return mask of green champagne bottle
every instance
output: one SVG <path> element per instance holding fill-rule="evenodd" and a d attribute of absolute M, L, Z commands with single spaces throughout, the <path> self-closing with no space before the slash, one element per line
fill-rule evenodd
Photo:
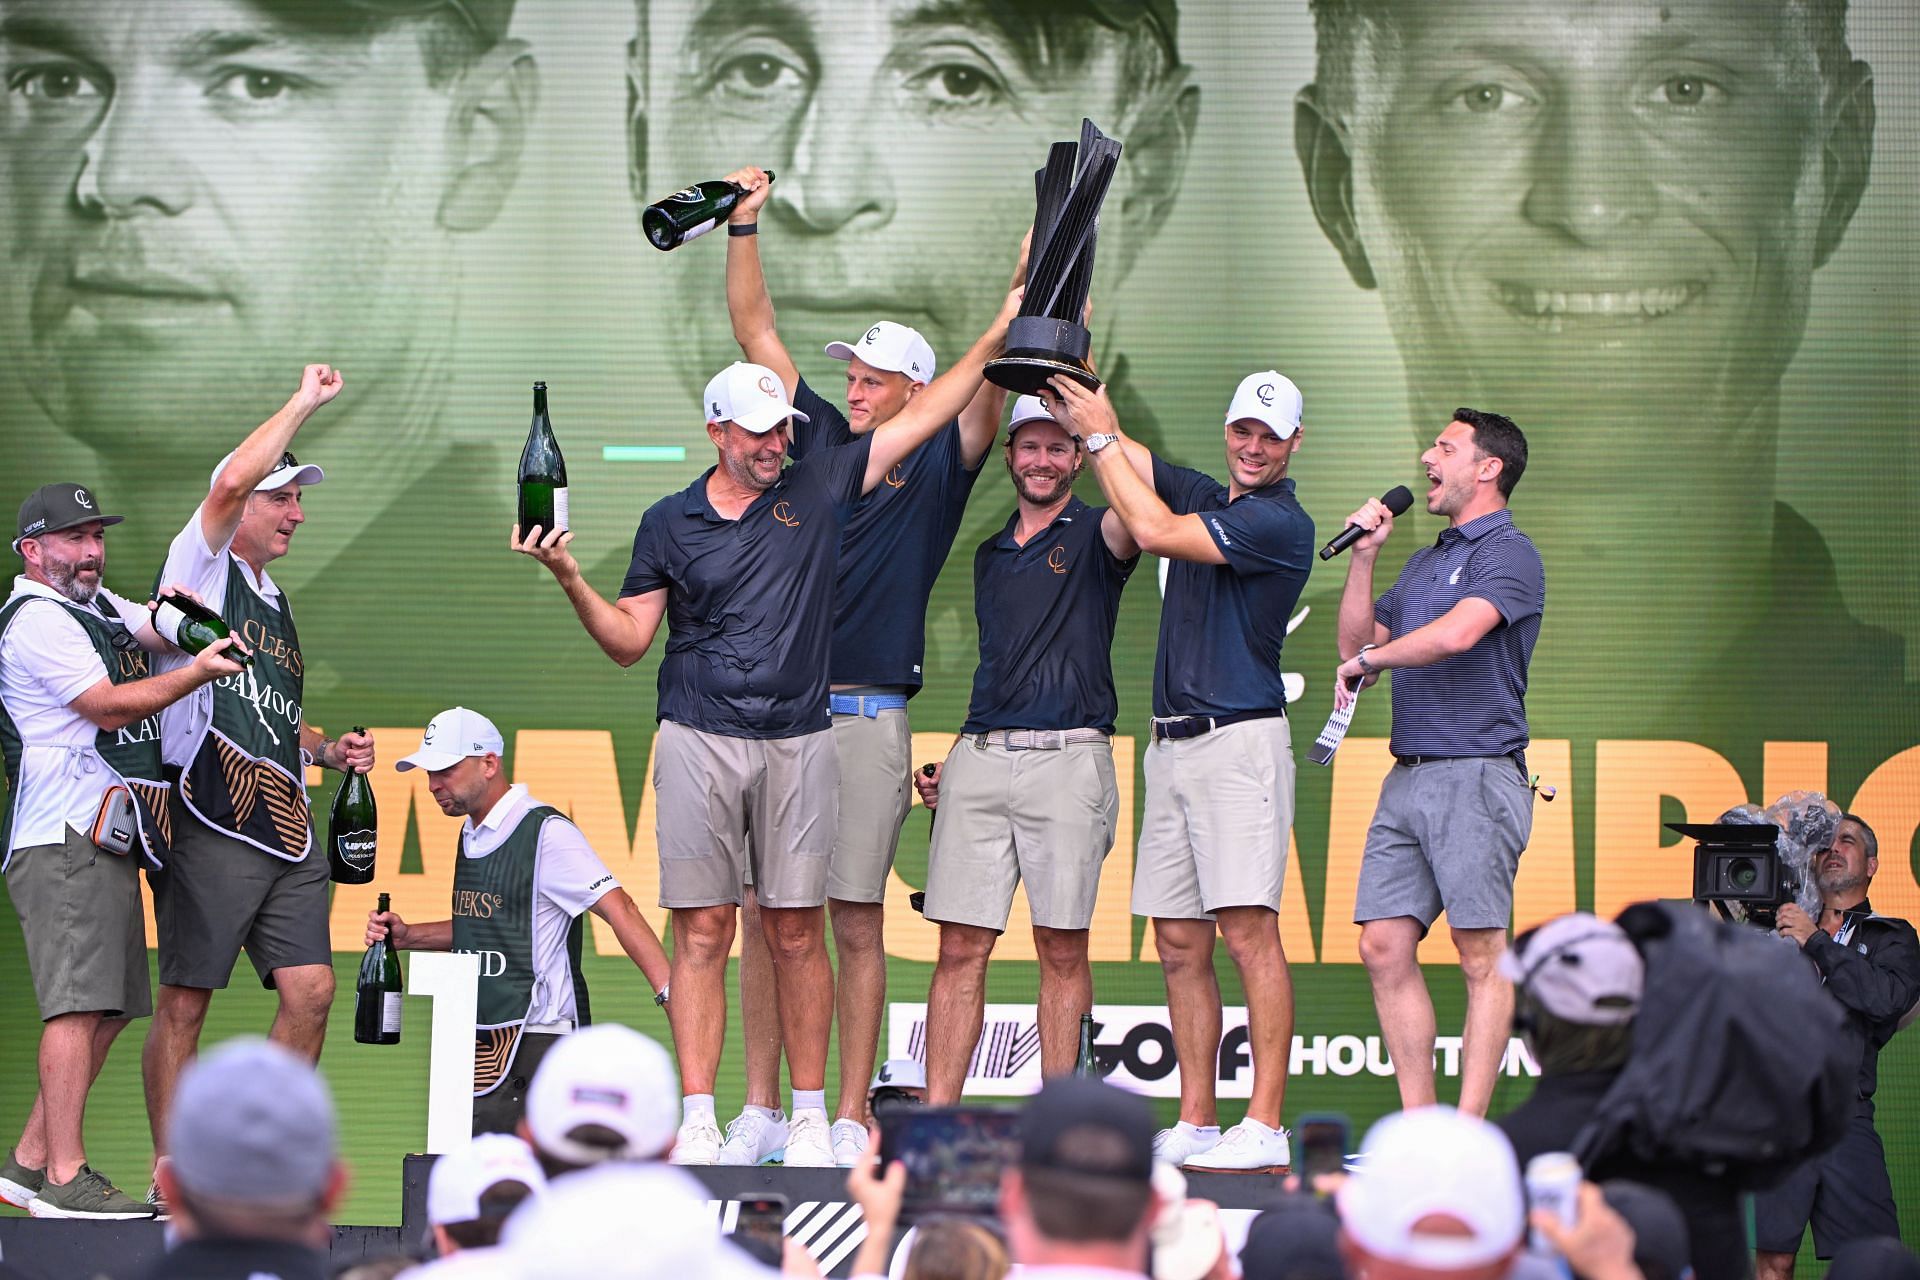
<path fill-rule="evenodd" d="M 368 947 L 363 958 L 357 983 L 354 1025 L 354 1037 L 357 1042 L 369 1044 L 398 1044 L 401 1038 L 403 991 L 402 974 L 397 952 L 385 938 Z M 378 896 L 378 911 L 384 913 L 390 910 L 390 895 L 382 891 Z"/>
<path fill-rule="evenodd" d="M 546 383 L 534 383 L 534 409 L 529 435 L 520 460 L 518 474 L 518 521 L 522 537 L 528 536 L 537 524 L 544 537 L 549 532 L 568 529 L 568 483 L 565 464 L 551 425 L 547 404 Z"/>
<path fill-rule="evenodd" d="M 691 186 L 646 207 L 641 214 L 642 228 L 649 242 L 659 250 L 668 251 L 709 232 L 725 220 L 746 192 L 744 188 L 724 180 L 711 180 Z M 774 180 L 774 174 L 769 169 L 766 173 L 769 184 Z"/>
<path fill-rule="evenodd" d="M 196 600 L 179 594 L 156 597 L 157 606 L 153 615 L 153 627 L 159 635 L 189 655 L 196 655 L 214 642 L 231 637 L 231 630 L 219 614 Z M 251 658 L 229 648 L 228 655 L 242 665 L 250 664 Z"/>
<path fill-rule="evenodd" d="M 350 770 L 335 792 L 330 815 L 328 846 L 330 878 L 340 884 L 364 884 L 373 880 L 377 842 L 377 811 L 374 793 L 366 773 Z M 366 734 L 364 727 L 355 726 L 355 734 Z"/>
<path fill-rule="evenodd" d="M 1095 1023 L 1092 1013 L 1083 1013 L 1080 1020 L 1078 1049 L 1072 1071 L 1072 1075 L 1098 1078 L 1102 1074 L 1099 1069 L 1094 1048 Z"/>

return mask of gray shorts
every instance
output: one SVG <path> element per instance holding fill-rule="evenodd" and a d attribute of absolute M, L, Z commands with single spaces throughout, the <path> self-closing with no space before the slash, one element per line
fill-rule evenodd
<path fill-rule="evenodd" d="M 1010 750 L 964 737 L 951 749 L 945 761 L 929 852 L 925 913 L 927 920 L 1005 930 L 1016 885 L 1024 883 L 1034 926 L 1063 930 L 1090 929 L 1103 862 L 1113 845 L 1118 806 L 1111 741 L 1072 743 L 1058 749 Z"/>
<path fill-rule="evenodd" d="M 1145 752 L 1146 801 L 1136 862 L 1131 908 L 1136 915 L 1173 919 L 1209 919 L 1221 907 L 1257 906 L 1279 911 L 1294 804 L 1295 767 L 1287 717 L 1275 716 L 1233 724 L 1194 738 L 1154 741 Z"/>
<path fill-rule="evenodd" d="M 870 718 L 859 714 L 839 714 L 832 716 L 832 732 L 839 769 L 839 813 L 838 832 L 830 863 L 827 893 L 830 898 L 857 903 L 883 903 L 902 827 L 912 806 L 911 761 L 911 732 L 906 709 L 885 709 Z"/>
<path fill-rule="evenodd" d="M 159 978 L 164 985 L 216 990 L 226 988 L 243 947 L 263 986 L 272 990 L 275 969 L 312 965 L 332 966 L 328 864 L 317 839 L 306 859 L 296 863 L 280 859 L 206 825 L 176 802 L 173 813 L 174 845 L 165 870 L 151 875 L 159 953 Z"/>
<path fill-rule="evenodd" d="M 660 861 L 660 906 L 673 909 L 741 903 L 743 883 L 753 884 L 759 904 L 772 908 L 818 907 L 824 904 L 837 827 L 839 774 L 832 730 L 783 739 L 749 739 L 706 733 L 662 719 L 654 739 L 651 765 L 656 793 L 655 821 Z"/>
<path fill-rule="evenodd" d="M 1425 930 L 1444 909 L 1453 929 L 1507 928 L 1511 922 L 1514 878 L 1531 833 L 1533 795 L 1519 763 L 1510 756 L 1431 760 L 1417 765 L 1395 764 L 1387 773 L 1367 840 L 1359 875 L 1354 914 L 1355 923 L 1404 916 L 1418 920 Z"/>
<path fill-rule="evenodd" d="M 16 849 L 4 877 L 8 893 L 21 924 L 36 1001 L 43 1020 L 71 1013 L 101 1012 L 111 1017 L 144 1017 L 151 1014 L 152 1004 L 139 876 L 134 857 L 106 852 L 69 827 L 62 843 Z"/>

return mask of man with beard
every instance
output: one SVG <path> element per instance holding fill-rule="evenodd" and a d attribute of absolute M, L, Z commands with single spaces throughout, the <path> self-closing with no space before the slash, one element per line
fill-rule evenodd
<path fill-rule="evenodd" d="M 1413 423 L 1436 421 L 1455 403 L 1490 403 L 1553 432 L 1555 463 L 1532 482 L 1543 540 L 1569 628 L 1581 636 L 1540 679 L 1550 710 L 1575 707 L 1594 737 L 1698 737 L 1702 721 L 1733 727 L 1747 750 L 1790 708 L 1764 693 L 1784 666 L 1838 695 L 1865 671 L 1897 675 L 1902 663 L 1893 638 L 1848 618 L 1826 548 L 1802 516 L 1774 503 L 1782 378 L 1804 336 L 1813 274 L 1838 248 L 1868 181 L 1875 118 L 1871 69 L 1848 50 L 1844 0 L 1648 0 L 1422 4 L 1399 0 L 1316 0 L 1318 79 L 1298 95 L 1295 140 L 1316 216 L 1358 286 L 1377 289 L 1403 361 Z M 1699 639 L 1661 654 L 1659 700 L 1616 696 L 1641 670 L 1647 634 L 1678 619 Z M 1653 445 L 1662 461 L 1594 503 L 1594 486 L 1628 453 Z M 1672 555 L 1674 513 L 1709 533 Z M 1821 661 L 1804 659 L 1816 627 Z M 1636 655 L 1628 667 L 1593 655 Z"/>
<path fill-rule="evenodd" d="M 1858 1098 L 1840 1143 L 1792 1173 L 1781 1185 L 1755 1194 L 1756 1261 L 1761 1280 L 1791 1280 L 1796 1256 L 1808 1223 L 1812 1225 L 1817 1256 L 1824 1261 L 1848 1241 L 1901 1234 L 1883 1146 L 1873 1122 L 1878 1055 L 1920 1000 L 1920 942 L 1909 922 L 1873 912 L 1867 890 L 1879 867 L 1877 837 L 1862 819 L 1846 813 L 1839 821 L 1831 846 L 1814 861 L 1814 878 L 1823 906 L 1817 922 L 1796 904 L 1784 904 L 1777 913 L 1778 933 L 1796 942 L 1822 975 L 1827 991 L 1847 1009 L 1847 1033 L 1859 1052 Z"/>
<path fill-rule="evenodd" d="M 124 475 L 154 530 L 172 524 L 205 473 L 205 424 L 253 418 L 254 406 L 278 396 L 275 371 L 321 347 L 360 372 L 359 407 L 328 424 L 329 441 L 349 441 L 362 461 L 317 533 L 332 552 L 448 450 L 440 425 L 458 295 L 455 241 L 492 223 L 515 181 L 538 78 L 526 45 L 505 39 L 514 0 L 0 0 L 0 61 L 7 87 L 0 128 L 0 252 L 13 267 L 0 297 L 0 337 L 13 390 L 32 397 L 58 430 L 23 434 L 32 449 L 93 456 L 108 475 Z"/>
<path fill-rule="evenodd" d="M 913 778 L 929 808 L 938 810 L 929 849 L 925 917 L 940 926 L 939 952 L 927 1002 L 927 1100 L 936 1106 L 958 1102 L 983 1023 L 987 967 L 997 939 L 1006 927 L 1015 887 L 1025 882 L 1039 964 L 1038 1020 L 1043 1075 L 1064 1075 L 1074 1061 L 1079 1020 L 1094 1003 L 1088 946 L 1102 863 L 1113 845 L 1118 805 L 1111 740 L 1118 709 L 1110 652 L 1122 592 L 1141 550 L 1114 509 L 1089 507 L 1071 492 L 1083 461 L 1080 445 L 1035 396 L 1014 402 L 1004 456 L 1017 496 L 1016 512 L 976 550 L 973 575 L 981 648 L 967 720 L 944 762 Z"/>
<path fill-rule="evenodd" d="M 153 880 L 161 989 L 141 1063 L 157 1157 L 165 1154 L 168 1110 L 181 1072 L 195 1054 L 214 991 L 226 988 L 243 947 L 263 986 L 276 992 L 278 1005 L 270 1037 L 313 1062 L 319 1058 L 335 987 L 330 936 L 328 859 L 314 852 L 312 817 L 306 790 L 306 766 L 364 773 L 373 766 L 373 739 L 357 732 L 330 738 L 303 713 L 306 663 L 291 603 L 266 568 L 287 554 L 304 517 L 303 491 L 326 478 L 320 467 L 299 462 L 288 450 L 301 427 L 342 391 L 343 377 L 328 365 L 308 365 L 295 394 L 213 469 L 208 494 L 170 545 L 160 580 L 183 585 L 214 609 L 257 655 L 250 669 L 170 708 L 161 718 L 166 762 L 179 776 L 173 827 L 176 847 L 165 874 Z M 162 658 L 163 668 L 185 659 Z"/>
<path fill-rule="evenodd" d="M 1312 564 L 1313 523 L 1295 497 L 1288 466 L 1302 439 L 1302 396 L 1292 381 L 1272 370 L 1248 375 L 1238 385 L 1224 416 L 1229 483 L 1172 465 L 1122 436 L 1110 400 L 1062 376 L 1051 380 L 1064 423 L 1084 442 L 1103 490 L 1141 549 L 1169 560 L 1155 669 L 1152 738 L 1145 757 L 1147 795 L 1134 882 L 1132 912 L 1150 918 L 1165 978 L 1176 1053 L 1182 1063 L 1180 1119 L 1155 1137 L 1156 1158 L 1188 1168 L 1248 1172 L 1288 1169 L 1290 1142 L 1280 1123 L 1292 1033 L 1294 994 L 1277 922 L 1294 809 L 1294 762 L 1279 660 L 1289 621 Z M 1213 958 L 1216 934 L 1225 940 L 1244 987 L 1254 1082 L 1244 1120 L 1222 1133 L 1217 1125 L 1215 1079 L 1223 1020 Z"/>
<path fill-rule="evenodd" d="M 769 949 L 793 1094 L 786 1158 L 788 1165 L 833 1166 L 824 1094 L 835 985 L 825 946 L 823 907 L 838 816 L 838 771 L 828 707 L 829 655 L 839 541 L 858 501 L 958 414 L 978 390 L 1020 297 L 1017 289 L 969 352 L 889 421 L 852 441 L 785 467 L 793 423 L 805 419 L 789 402 L 779 375 L 764 366 L 736 362 L 709 381 L 702 401 L 718 464 L 682 491 L 656 502 L 643 516 L 618 604 L 596 593 L 567 549 L 574 533 L 514 529 L 513 549 L 535 557 L 555 575 L 587 631 L 614 662 L 629 667 L 648 652 L 665 617 L 669 632 L 658 680 L 658 729 L 652 748 L 662 905 L 672 910 L 671 1018 L 682 1077 L 684 1115 L 674 1159 L 691 1165 L 717 1162 L 721 1138 L 712 1093 L 725 1036 L 725 976 L 744 884 L 751 876 Z"/>
<path fill-rule="evenodd" d="M 866 1087 L 874 1065 L 885 999 L 884 898 L 912 795 L 908 700 L 921 689 L 927 605 L 999 421 L 1006 392 L 986 382 L 965 410 L 860 500 L 842 538 L 836 580 L 830 666 L 830 707 L 840 774 L 840 825 L 829 872 L 828 903 L 835 948 L 839 1042 L 839 1097 L 832 1134 L 836 1162 L 846 1167 L 858 1159 L 867 1141 Z M 934 376 L 936 355 L 919 331 L 885 319 L 867 327 L 856 340 L 829 343 L 824 354 L 845 364 L 845 414 L 806 383 L 780 336 L 760 263 L 758 224 L 773 187 L 764 170 L 747 167 L 727 177 L 750 192 L 730 214 L 726 283 L 735 336 L 746 359 L 774 370 L 806 422 L 791 442 L 795 459 L 866 433 L 900 413 Z M 784 1147 L 787 1124 L 778 1110 L 778 1041 L 767 954 L 748 911 L 740 975 L 748 1070 L 746 1107 L 728 1128 L 721 1163 L 754 1165 Z M 1024 281 L 1024 256 L 1012 284 Z"/>
<path fill-rule="evenodd" d="M 1427 511 L 1449 521 L 1435 543 L 1410 557 L 1392 588 L 1374 598 L 1373 567 L 1394 523 L 1392 513 L 1375 498 L 1346 521 L 1369 531 L 1353 545 L 1339 615 L 1335 705 L 1344 708 L 1383 671 L 1393 670 L 1391 751 L 1396 761 L 1384 781 L 1363 854 L 1353 916 L 1403 1107 L 1421 1107 L 1436 1102 L 1433 1061 L 1436 1016 L 1416 948 L 1444 909 L 1466 982 L 1466 1010 L 1459 1110 L 1484 1116 L 1508 1037 L 1514 990 L 1497 969 L 1511 919 L 1514 878 L 1532 828 L 1532 794 L 1526 769 L 1528 669 L 1545 611 L 1545 580 L 1539 552 L 1514 523 L 1507 500 L 1527 466 L 1527 440 L 1504 415 L 1460 407 L 1421 459 L 1428 480 Z"/>
<path fill-rule="evenodd" d="M 104 512 L 87 486 L 53 483 L 34 492 L 22 505 L 15 548 L 26 564 L 0 614 L 0 735 L 9 786 L 5 872 L 8 895 L 21 922 L 36 999 L 43 1022 L 38 1057 L 40 1088 L 20 1140 L 0 1165 L 0 1197 L 41 1217 L 120 1219 L 152 1217 L 153 1208 L 124 1194 L 85 1162 L 82 1135 L 85 1102 L 110 1046 L 129 1021 L 152 1011 L 135 848 L 155 866 L 168 855 L 169 819 L 160 748 L 160 710 L 214 681 L 243 671 L 227 653 L 234 641 L 218 640 L 184 665 L 150 675 L 148 654 L 171 649 L 154 633 L 144 609 L 102 588 L 106 527 L 124 519 Z"/>

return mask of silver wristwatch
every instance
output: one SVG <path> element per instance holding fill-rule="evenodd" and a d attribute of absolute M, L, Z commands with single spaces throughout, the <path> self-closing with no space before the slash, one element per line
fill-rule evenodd
<path fill-rule="evenodd" d="M 1119 435 L 1111 433 L 1093 433 L 1084 437 L 1083 442 L 1084 446 L 1089 453 L 1096 453 L 1119 440 Z"/>

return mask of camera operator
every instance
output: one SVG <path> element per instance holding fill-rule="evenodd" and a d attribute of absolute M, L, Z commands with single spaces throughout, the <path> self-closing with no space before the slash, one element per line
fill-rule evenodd
<path fill-rule="evenodd" d="M 1795 903 L 1779 907 L 1776 932 L 1795 941 L 1821 972 L 1827 990 L 1847 1009 L 1846 1034 L 1858 1049 L 1858 1100 L 1840 1143 L 1796 1170 L 1784 1183 L 1755 1197 L 1757 1259 L 1761 1280 L 1790 1280 L 1803 1232 L 1811 1220 L 1817 1257 L 1829 1260 L 1840 1245 L 1862 1237 L 1899 1235 L 1899 1226 L 1882 1144 L 1873 1123 L 1878 1054 L 1920 997 L 1920 942 L 1908 921 L 1874 914 L 1866 893 L 1878 866 L 1876 836 L 1857 816 L 1842 814 L 1830 847 L 1817 854 L 1811 871 L 1823 906 L 1817 922 Z"/>

